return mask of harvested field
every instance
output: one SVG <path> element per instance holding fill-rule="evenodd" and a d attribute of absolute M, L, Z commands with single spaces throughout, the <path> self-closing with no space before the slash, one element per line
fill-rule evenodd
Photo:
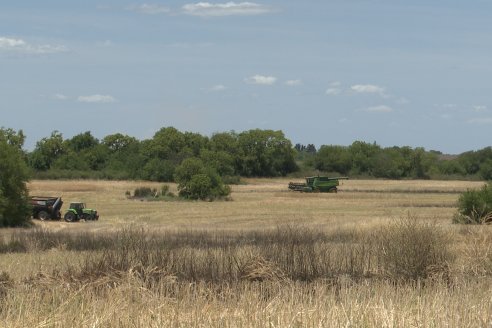
<path fill-rule="evenodd" d="M 492 327 L 492 226 L 462 226 L 450 224 L 459 192 L 482 186 L 479 182 L 447 181 L 407 181 L 345 180 L 337 194 L 306 194 L 287 191 L 287 179 L 249 179 L 245 185 L 233 186 L 232 201 L 211 202 L 185 201 L 144 201 L 127 199 L 124 192 L 145 186 L 159 189 L 162 184 L 142 182 L 68 181 L 33 181 L 29 186 L 31 194 L 62 196 L 65 204 L 79 200 L 98 210 L 101 216 L 100 221 L 71 223 L 35 221 L 36 229 L 12 229 L 0 231 L 0 324 L 6 327 L 338 327 Z"/>

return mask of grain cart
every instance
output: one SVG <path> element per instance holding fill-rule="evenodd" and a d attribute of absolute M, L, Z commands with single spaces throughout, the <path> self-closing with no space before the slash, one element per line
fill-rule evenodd
<path fill-rule="evenodd" d="M 41 196 L 31 196 L 30 199 L 30 203 L 32 210 L 32 216 L 41 220 L 49 220 L 47 219 L 60 220 L 61 216 L 60 210 L 63 204 L 61 197 Z"/>
<path fill-rule="evenodd" d="M 339 184 L 339 180 L 348 180 L 348 177 L 334 177 L 332 178 L 324 176 L 315 176 L 311 177 L 306 177 L 306 183 L 300 183 L 290 182 L 288 186 L 289 189 L 294 191 L 309 192 L 337 192 L 337 187 Z"/>
<path fill-rule="evenodd" d="M 68 222 L 72 222 L 82 220 L 80 219 L 87 220 L 85 221 L 90 220 L 94 221 L 99 219 L 99 215 L 96 210 L 87 208 L 86 207 L 85 203 L 79 202 L 72 202 L 71 204 L 70 202 L 70 207 L 64 216 L 64 220 Z"/>

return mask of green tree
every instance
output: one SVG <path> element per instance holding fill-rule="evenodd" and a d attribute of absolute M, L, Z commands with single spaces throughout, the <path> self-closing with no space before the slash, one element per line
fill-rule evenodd
<path fill-rule="evenodd" d="M 142 169 L 145 165 L 146 158 L 141 151 L 141 143 L 136 138 L 121 134 L 120 132 L 115 134 L 109 135 L 103 138 L 101 145 L 107 149 L 108 157 L 104 169 L 106 172 L 110 172 L 110 174 L 128 178 L 139 179 L 145 179 Z"/>
<path fill-rule="evenodd" d="M 224 151 L 212 151 L 205 149 L 203 149 L 200 154 L 200 158 L 205 164 L 207 166 L 214 168 L 220 176 L 232 176 L 235 174 L 234 165 L 234 160 L 233 156 L 228 153 Z"/>
<path fill-rule="evenodd" d="M 209 140 L 208 138 L 197 133 L 186 132 L 184 133 L 185 147 L 190 150 L 193 157 L 198 157 L 202 149 L 204 149 L 208 148 Z"/>
<path fill-rule="evenodd" d="M 238 148 L 239 154 L 236 162 L 237 166 L 237 171 L 244 176 L 283 176 L 291 172 L 298 170 L 297 164 L 295 162 L 295 151 L 290 141 L 284 135 L 282 131 L 264 130 L 256 129 L 243 132 L 238 135 Z"/>
<path fill-rule="evenodd" d="M 375 143 L 368 143 L 360 141 L 356 141 L 349 147 L 349 151 L 351 156 L 352 164 L 351 173 L 358 174 L 371 174 L 373 169 L 371 160 L 377 153 L 381 151 L 380 146 Z"/>
<path fill-rule="evenodd" d="M 76 152 L 79 152 L 83 150 L 90 149 L 99 145 L 99 141 L 97 138 L 93 137 L 90 131 L 88 131 L 83 133 L 76 135 L 70 139 L 66 140 L 65 142 L 67 146 L 67 148 L 69 148 Z"/>
<path fill-rule="evenodd" d="M 438 166 L 439 172 L 445 175 L 466 175 L 466 170 L 463 168 L 458 160 L 453 160 L 443 159 L 438 162 Z"/>
<path fill-rule="evenodd" d="M 200 159 L 196 158 L 187 158 L 176 169 L 174 176 L 177 183 L 180 196 L 186 198 L 192 199 L 211 200 L 218 198 L 224 197 L 230 194 L 230 189 L 228 186 L 224 185 L 220 177 L 214 169 L 209 167 L 206 167 Z"/>
<path fill-rule="evenodd" d="M 322 145 L 318 151 L 315 158 L 314 163 L 316 169 L 321 171 L 328 172 L 335 172 L 343 174 L 347 174 L 351 170 L 352 166 L 351 154 L 348 147 L 341 146 L 327 145 Z"/>
<path fill-rule="evenodd" d="M 460 154 L 457 160 L 460 164 L 460 166 L 464 168 L 466 174 L 473 175 L 477 173 L 480 169 L 480 162 L 479 157 L 477 153 L 473 151 L 471 151 Z"/>
<path fill-rule="evenodd" d="M 28 192 L 26 184 L 29 178 L 27 167 L 23 158 L 23 154 L 20 148 L 23 144 L 23 141 L 18 143 L 13 143 L 9 141 L 9 136 L 2 131 L 0 133 L 0 223 L 0 227 L 25 226 L 30 223 L 30 208 L 28 202 Z"/>
<path fill-rule="evenodd" d="M 173 177 L 175 169 L 175 165 L 170 161 L 166 160 L 162 160 L 155 158 L 153 158 L 144 165 L 141 178 L 146 180 L 164 182 L 169 182 L 173 181 Z"/>
<path fill-rule="evenodd" d="M 103 145 L 107 147 L 110 152 L 111 153 L 115 153 L 124 151 L 132 147 L 132 145 L 138 144 L 138 140 L 136 138 L 121 134 L 122 133 L 115 133 L 117 134 L 112 134 L 107 136 L 103 138 L 102 143 Z"/>
<path fill-rule="evenodd" d="M 8 144 L 15 147 L 21 151 L 25 141 L 25 136 L 22 130 L 17 131 L 13 129 L 1 127 L 0 130 L 0 135 L 5 139 Z"/>
<path fill-rule="evenodd" d="M 405 159 L 398 147 L 392 147 L 390 148 L 386 148 L 376 154 L 372 159 L 373 175 L 377 177 L 395 179 L 400 179 L 405 176 L 409 169 L 409 163 Z"/>
<path fill-rule="evenodd" d="M 430 170 L 433 165 L 437 162 L 437 158 L 435 154 L 425 151 L 425 149 L 421 147 L 418 147 L 413 150 L 411 158 L 411 167 L 412 177 L 422 179 L 428 179 Z"/>
<path fill-rule="evenodd" d="M 216 151 L 223 151 L 235 157 L 237 154 L 239 149 L 238 142 L 238 136 L 235 132 L 231 131 L 232 132 L 227 132 L 217 133 L 213 134 L 210 140 L 210 146 L 211 150 Z"/>
<path fill-rule="evenodd" d="M 172 160 L 175 159 L 176 155 L 183 151 L 186 145 L 186 140 L 184 134 L 172 127 L 165 127 L 167 128 L 162 128 L 154 134 L 153 138 L 143 144 L 143 151 L 146 157 L 151 158 L 155 158 Z"/>
<path fill-rule="evenodd" d="M 53 131 L 50 137 L 44 138 L 37 142 L 34 151 L 30 154 L 29 158 L 29 162 L 32 167 L 37 170 L 42 170 L 42 171 L 50 169 L 53 163 L 62 155 L 66 152 L 64 144 L 63 137 L 61 133 L 57 131 Z"/>
<path fill-rule="evenodd" d="M 481 165 L 479 173 L 484 180 L 492 180 L 492 159 L 488 159 L 483 163 Z"/>

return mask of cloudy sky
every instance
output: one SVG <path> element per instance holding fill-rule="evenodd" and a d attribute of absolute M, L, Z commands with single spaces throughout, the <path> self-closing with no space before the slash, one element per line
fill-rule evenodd
<path fill-rule="evenodd" d="M 28 137 L 25 148 L 32 149 L 36 141 L 58 129 L 66 138 L 90 130 L 98 139 L 118 131 L 142 139 L 151 137 L 161 127 L 170 126 L 207 135 L 220 131 L 241 131 L 254 128 L 282 130 L 293 143 L 335 144 L 348 145 L 357 140 L 377 143 L 384 146 L 405 145 L 454 153 L 479 149 L 492 144 L 492 2 L 488 0 L 328 0 L 318 1 L 268 0 L 257 2 L 222 2 L 87 0 L 83 1 L 49 0 L 17 0 L 0 3 L 0 126 L 23 130 Z"/>

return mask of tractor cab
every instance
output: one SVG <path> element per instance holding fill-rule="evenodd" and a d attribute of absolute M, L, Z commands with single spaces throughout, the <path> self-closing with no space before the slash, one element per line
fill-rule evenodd
<path fill-rule="evenodd" d="M 83 214 L 83 211 L 86 207 L 85 203 L 79 202 L 73 202 L 71 203 L 69 208 L 75 210 L 79 216 Z"/>

